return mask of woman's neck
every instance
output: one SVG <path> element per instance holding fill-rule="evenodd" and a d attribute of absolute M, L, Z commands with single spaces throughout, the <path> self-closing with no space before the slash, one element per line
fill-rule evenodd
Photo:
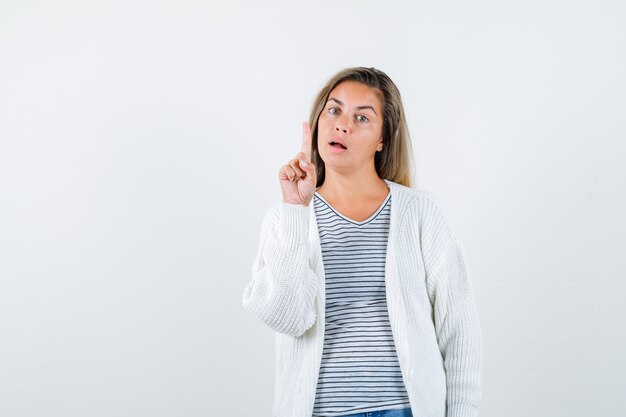
<path fill-rule="evenodd" d="M 377 174 L 364 176 L 365 175 L 357 176 L 356 175 L 348 176 L 331 171 L 325 173 L 325 179 L 323 184 L 316 191 L 325 198 L 343 202 L 353 202 L 365 199 L 375 199 L 387 195 L 389 190 L 387 185 Z"/>

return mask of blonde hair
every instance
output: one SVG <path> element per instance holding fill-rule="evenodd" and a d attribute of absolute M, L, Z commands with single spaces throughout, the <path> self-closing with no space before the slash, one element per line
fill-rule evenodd
<path fill-rule="evenodd" d="M 325 106 L 331 91 L 343 81 L 356 81 L 379 91 L 382 95 L 383 118 L 382 135 L 383 146 L 382 151 L 376 153 L 374 161 L 377 174 L 382 179 L 387 179 L 411 188 L 413 180 L 413 154 L 400 93 L 397 87 L 385 73 L 375 68 L 357 67 L 351 67 L 343 70 L 331 77 L 317 95 L 312 108 L 309 121 L 312 138 L 312 161 L 315 165 L 317 174 L 317 188 L 323 184 L 325 177 L 325 167 L 318 150 L 317 141 L 319 117 Z"/>

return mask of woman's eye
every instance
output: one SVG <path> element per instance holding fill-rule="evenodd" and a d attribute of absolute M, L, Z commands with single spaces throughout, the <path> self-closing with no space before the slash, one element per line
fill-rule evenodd
<path fill-rule="evenodd" d="M 357 121 L 364 123 L 368 122 L 368 118 L 367 117 L 362 115 L 359 115 L 356 117 Z"/>
<path fill-rule="evenodd" d="M 331 115 L 335 115 L 339 113 L 338 109 L 333 107 L 330 107 L 328 111 Z"/>

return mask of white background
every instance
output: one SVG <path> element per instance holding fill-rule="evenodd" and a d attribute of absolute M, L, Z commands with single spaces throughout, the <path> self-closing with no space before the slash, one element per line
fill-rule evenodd
<path fill-rule="evenodd" d="M 257 247 L 261 220 L 268 206 L 280 198 L 277 170 L 300 149 L 301 128 L 317 91 L 332 74 L 346 66 L 374 66 L 388 73 L 402 91 L 415 150 L 417 187 L 440 198 L 465 249 L 483 329 L 485 360 L 482 417 L 624 416 L 625 377 L 626 211 L 626 7 L 622 1 L 451 1 L 390 3 L 361 1 L 274 2 L 144 1 L 53 1 L 3 0 L 0 4 L 0 416 L 270 416 L 273 387 L 273 341 L 271 331 L 242 311 L 241 298 Z"/>

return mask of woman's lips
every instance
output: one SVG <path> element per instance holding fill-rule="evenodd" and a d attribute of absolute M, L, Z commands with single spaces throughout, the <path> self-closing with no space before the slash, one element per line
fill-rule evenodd
<path fill-rule="evenodd" d="M 329 144 L 334 145 L 341 145 L 339 146 L 343 148 L 347 148 L 347 147 L 343 141 L 337 138 L 331 138 L 333 139 L 329 140 Z"/>
<path fill-rule="evenodd" d="M 330 152 L 336 153 L 340 153 L 345 151 L 348 150 L 344 148 L 339 144 L 330 144 L 328 145 Z"/>

